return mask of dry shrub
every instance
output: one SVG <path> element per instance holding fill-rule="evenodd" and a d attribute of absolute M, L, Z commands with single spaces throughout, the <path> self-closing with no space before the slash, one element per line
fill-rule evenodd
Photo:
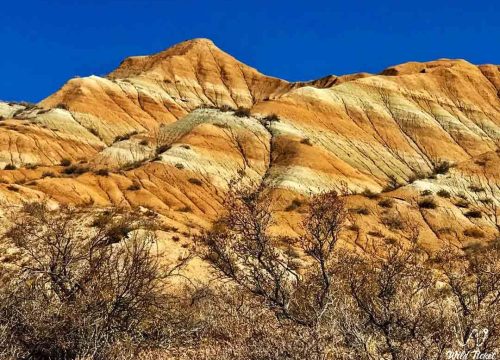
<path fill-rule="evenodd" d="M 434 174 L 447 174 L 452 166 L 448 161 L 439 161 L 434 167 Z"/>
<path fill-rule="evenodd" d="M 63 166 L 70 166 L 72 162 L 70 159 L 64 158 L 60 161 L 60 165 Z"/>
<path fill-rule="evenodd" d="M 388 178 L 388 182 L 386 186 L 384 187 L 383 192 L 387 192 L 392 191 L 402 186 L 403 185 L 399 183 L 397 179 L 394 175 L 389 175 Z"/>
<path fill-rule="evenodd" d="M 469 188 L 471 191 L 476 193 L 483 192 L 485 191 L 483 187 L 478 185 L 472 184 L 474 185 L 470 185 Z"/>
<path fill-rule="evenodd" d="M 97 176 L 108 176 L 109 174 L 109 170 L 105 168 L 102 168 L 97 170 L 94 172 Z"/>
<path fill-rule="evenodd" d="M 406 224 L 398 213 L 394 213 L 390 212 L 392 213 L 385 214 L 382 218 L 381 220 L 384 225 L 388 227 L 392 230 L 402 230 L 405 226 Z"/>
<path fill-rule="evenodd" d="M 468 210 L 464 215 L 469 218 L 481 218 L 482 216 L 482 214 L 480 210 Z"/>
<path fill-rule="evenodd" d="M 379 197 L 379 194 L 375 193 L 374 192 L 367 188 L 363 190 L 362 195 L 370 199 L 375 199 Z"/>
<path fill-rule="evenodd" d="M 155 248 L 156 239 L 152 231 L 139 231 L 140 228 L 154 228 L 154 224 L 133 212 L 107 211 L 97 216 L 82 208 L 62 207 L 53 211 L 43 204 L 26 204 L 11 216 L 12 225 L 6 233 L 5 240 L 18 250 L 22 262 L 1 279 L 0 298 L 0 354 L 2 358 L 57 359 L 87 358 L 92 359 L 109 359 L 118 344 L 132 354 L 147 346 L 160 347 L 168 343 L 169 325 L 173 315 L 169 308 L 173 303 L 173 298 L 166 293 L 166 282 L 183 263 L 176 264 L 173 268 L 166 269 L 160 264 Z"/>
<path fill-rule="evenodd" d="M 50 177 L 54 177 L 57 175 L 54 172 L 46 171 L 42 173 L 42 178 Z"/>
<path fill-rule="evenodd" d="M 127 187 L 127 190 L 132 191 L 137 191 L 141 189 L 141 187 L 140 183 L 139 183 L 135 181 L 132 184 Z"/>
<path fill-rule="evenodd" d="M 228 105 L 222 105 L 219 109 L 221 112 L 225 112 L 234 111 L 234 108 Z"/>
<path fill-rule="evenodd" d="M 458 200 L 455 204 L 455 206 L 462 208 L 468 208 L 469 206 L 469 202 L 467 200 L 462 199 Z"/>
<path fill-rule="evenodd" d="M 7 164 L 4 166 L 4 170 L 15 170 L 17 169 L 16 165 L 12 164 Z"/>
<path fill-rule="evenodd" d="M 310 146 L 314 145 L 313 144 L 312 142 L 309 138 L 305 138 L 301 140 L 300 143 L 303 144 Z"/>
<path fill-rule="evenodd" d="M 221 218 L 214 228 L 201 236 L 200 240 L 206 247 L 204 255 L 223 276 L 231 279 L 271 305 L 277 315 L 299 324 L 310 326 L 318 321 L 330 303 L 331 272 L 327 267 L 346 216 L 343 199 L 334 192 L 327 193 L 316 196 L 310 201 L 308 213 L 303 221 L 304 235 L 297 241 L 306 255 L 312 260 L 311 270 L 311 278 L 301 278 L 290 266 L 289 257 L 274 246 L 275 239 L 269 235 L 269 228 L 272 222 L 270 207 L 271 199 L 258 191 L 243 190 L 230 193 L 226 203 L 227 208 L 231 210 L 225 217 Z M 296 296 L 305 296 L 304 302 L 297 301 Z M 313 278 L 319 282 L 311 282 Z"/>
<path fill-rule="evenodd" d="M 384 198 L 378 202 L 378 205 L 384 208 L 392 208 L 392 207 L 394 204 L 394 200 L 391 198 Z"/>
<path fill-rule="evenodd" d="M 425 198 L 418 201 L 418 205 L 420 208 L 429 209 L 433 209 L 437 208 L 437 205 L 434 199 L 430 198 Z"/>
<path fill-rule="evenodd" d="M 384 236 L 382 232 L 378 230 L 369 230 L 367 234 L 371 236 L 382 238 Z"/>
<path fill-rule="evenodd" d="M 156 151 L 156 154 L 160 154 L 164 152 L 169 150 L 171 147 L 171 145 L 161 145 L 157 147 L 155 151 Z"/>
<path fill-rule="evenodd" d="M 359 207 L 352 210 L 357 214 L 364 215 L 369 215 L 370 213 L 369 209 L 365 207 Z"/>
<path fill-rule="evenodd" d="M 63 103 L 58 103 L 55 107 L 59 109 L 68 110 L 69 110 L 69 109 L 68 105 L 67 105 Z"/>
<path fill-rule="evenodd" d="M 62 172 L 67 175 L 80 175 L 85 173 L 89 171 L 90 170 L 88 167 L 79 165 L 71 165 L 65 168 L 64 168 Z"/>
<path fill-rule="evenodd" d="M 196 178 L 190 178 L 188 179 L 189 183 L 194 184 L 192 185 L 202 186 L 203 184 L 201 180 Z"/>
<path fill-rule="evenodd" d="M 285 209 L 285 211 L 289 212 L 297 210 L 301 205 L 302 207 L 302 202 L 300 200 L 296 199 L 294 199 Z"/>
<path fill-rule="evenodd" d="M 215 279 L 188 294 L 176 288 L 176 297 L 167 291 L 169 277 L 178 265 L 164 273 L 151 253 L 154 236 L 149 232 L 137 232 L 136 228 L 151 227 L 129 213 L 102 212 L 99 216 L 85 214 L 85 210 L 63 208 L 54 212 L 41 205 L 26 205 L 6 237 L 22 251 L 23 267 L 2 278 L 4 285 L 0 290 L 0 358 L 35 358 L 144 359 L 355 359 L 442 359 L 447 350 L 477 349 L 482 353 L 490 353 L 499 347 L 500 246 L 498 242 L 464 252 L 448 247 L 432 257 L 420 248 L 418 229 L 405 225 L 400 234 L 407 240 L 377 239 L 377 254 L 362 254 L 337 248 L 339 233 L 344 230 L 347 216 L 343 197 L 335 193 L 316 195 L 308 205 L 300 233 L 293 239 L 274 235 L 269 230 L 273 223 L 270 195 L 259 186 L 255 191 L 233 186 L 224 204 L 225 212 L 212 228 L 196 238 L 199 255 L 209 261 Z M 489 329 L 480 340 L 472 336 L 474 329 Z M 457 339 L 466 344 L 461 348 Z M 298 264 L 297 253 L 302 257 Z"/>
<path fill-rule="evenodd" d="M 438 196 L 445 198 L 450 198 L 451 195 L 449 191 L 442 189 L 440 189 L 437 193 Z"/>
<path fill-rule="evenodd" d="M 263 120 L 271 123 L 274 122 L 279 122 L 280 120 L 278 115 L 274 113 L 273 113 L 264 117 Z"/>
<path fill-rule="evenodd" d="M 250 117 L 251 115 L 250 109 L 241 107 L 239 107 L 234 111 L 234 115 L 238 117 Z"/>
<path fill-rule="evenodd" d="M 469 228 L 465 230 L 464 230 L 463 234 L 468 237 L 477 238 L 483 238 L 485 235 L 483 231 L 479 229 L 475 228 Z"/>
<path fill-rule="evenodd" d="M 7 188 L 7 190 L 15 192 L 19 192 L 19 188 L 13 185 L 8 185 Z"/>
<path fill-rule="evenodd" d="M 132 131 L 132 132 L 116 136 L 114 140 L 114 142 L 125 141 L 123 140 L 128 140 L 133 136 L 138 134 L 138 132 L 136 131 Z"/>
<path fill-rule="evenodd" d="M 473 258 L 466 258 L 457 250 L 446 248 L 431 261 L 441 270 L 431 268 L 428 256 L 418 245 L 418 229 L 403 228 L 408 241 L 404 244 L 397 240 L 386 240 L 377 249 L 384 256 L 368 256 L 335 249 L 337 234 L 343 226 L 343 201 L 334 194 L 324 194 L 313 199 L 303 226 L 304 233 L 296 240 L 308 260 L 299 273 L 292 268 L 290 255 L 276 246 L 280 242 L 266 231 L 272 222 L 269 210 L 270 199 L 260 192 L 231 194 L 226 214 L 212 230 L 201 236 L 204 257 L 211 263 L 216 274 L 223 279 L 231 279 L 230 285 L 234 290 L 219 291 L 219 296 L 225 296 L 225 300 L 215 300 L 210 311 L 213 317 L 206 330 L 209 358 L 236 359 L 332 359 L 345 358 L 368 359 L 440 359 L 445 349 L 456 349 L 457 338 L 474 345 L 481 352 L 491 352 L 499 346 L 499 329 L 497 321 L 500 311 L 497 305 L 500 288 L 500 259 L 498 246 L 475 252 Z M 475 344 L 469 333 L 475 328 L 489 328 L 484 342 Z"/>

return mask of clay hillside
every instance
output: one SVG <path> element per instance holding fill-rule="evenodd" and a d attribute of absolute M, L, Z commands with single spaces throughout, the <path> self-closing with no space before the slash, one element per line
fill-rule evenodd
<path fill-rule="evenodd" d="M 461 247 L 474 246 L 491 240 L 498 234 L 500 217 L 500 67 L 495 65 L 474 65 L 462 60 L 439 60 L 423 63 L 412 62 L 390 67 L 377 74 L 332 75 L 315 81 L 293 83 L 264 75 L 222 51 L 210 40 L 196 39 L 181 43 L 157 54 L 126 58 L 117 69 L 104 77 L 93 76 L 71 79 L 58 91 L 37 104 L 0 102 L 0 200 L 3 208 L 29 200 L 47 199 L 53 203 L 90 204 L 96 207 L 115 206 L 136 207 L 158 213 L 165 223 L 164 246 L 180 246 L 189 242 L 191 235 L 208 226 L 218 216 L 229 182 L 234 179 L 263 186 L 272 193 L 277 231 L 291 236 L 297 231 L 307 198 L 312 194 L 334 189 L 347 194 L 349 225 L 344 234 L 345 244 L 369 251 L 381 239 L 399 239 L 404 221 L 420 226 L 422 245 L 431 250 L 449 241 Z M 171 242 L 172 237 L 181 238 L 181 242 Z"/>

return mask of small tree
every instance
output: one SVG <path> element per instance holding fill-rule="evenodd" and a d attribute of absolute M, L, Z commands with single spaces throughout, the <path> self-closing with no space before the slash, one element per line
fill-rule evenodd
<path fill-rule="evenodd" d="M 204 255 L 221 276 L 234 280 L 241 287 L 262 298 L 278 317 L 282 317 L 302 326 L 316 326 L 332 302 L 331 291 L 332 276 L 331 259 L 346 214 L 343 200 L 334 192 L 322 194 L 312 198 L 308 214 L 303 223 L 304 234 L 298 240 L 299 245 L 312 262 L 302 275 L 297 272 L 292 259 L 287 253 L 275 246 L 278 239 L 270 234 L 272 219 L 270 208 L 271 198 L 261 190 L 254 191 L 238 189 L 230 192 L 226 201 L 227 214 L 221 218 L 211 230 L 201 236 L 202 243 L 206 245 Z"/>

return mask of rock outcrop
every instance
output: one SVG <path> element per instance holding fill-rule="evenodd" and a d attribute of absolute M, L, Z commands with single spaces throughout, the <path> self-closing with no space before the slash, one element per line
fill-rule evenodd
<path fill-rule="evenodd" d="M 220 50 L 209 40 L 196 38 L 154 55 L 128 58 L 106 77 L 73 78 L 58 91 L 36 105 L 0 103 L 0 167 L 0 198 L 6 205 L 24 200 L 48 198 L 63 203 L 144 207 L 160 214 L 175 232 L 183 232 L 185 236 L 206 226 L 218 216 L 229 181 L 236 178 L 253 183 L 263 183 L 276 200 L 273 204 L 278 225 L 283 233 L 293 234 L 300 220 L 302 204 L 310 194 L 333 189 L 346 192 L 351 225 L 345 235 L 346 243 L 366 250 L 376 246 L 376 240 L 406 237 L 404 222 L 419 226 L 421 242 L 429 249 L 436 248 L 445 240 L 460 246 L 474 246 L 498 236 L 500 221 L 500 67 L 493 65 L 475 66 L 463 60 L 440 60 L 423 63 L 412 62 L 391 67 L 377 75 L 364 73 L 341 76 L 331 75 L 314 81 L 293 83 L 264 75 Z M 423 199 L 435 205 L 422 206 Z"/>

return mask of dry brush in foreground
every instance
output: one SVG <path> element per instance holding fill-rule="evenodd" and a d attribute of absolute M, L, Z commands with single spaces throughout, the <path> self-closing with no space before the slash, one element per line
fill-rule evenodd
<path fill-rule="evenodd" d="M 420 248 L 419 231 L 405 223 L 406 242 L 380 241 L 378 254 L 365 254 L 339 247 L 339 234 L 343 231 L 347 217 L 342 196 L 332 193 L 319 194 L 310 201 L 300 234 L 295 238 L 283 238 L 270 232 L 273 221 L 268 194 L 259 190 L 233 190 L 226 199 L 226 211 L 210 230 L 197 238 L 197 251 L 212 267 L 215 278 L 207 284 L 186 288 L 171 281 L 186 260 L 170 266 L 162 264 L 155 249 L 154 222 L 136 214 L 110 210 L 96 215 L 83 209 L 67 208 L 52 211 L 44 205 L 25 205 L 3 239 L 18 249 L 17 266 L 2 266 L 0 318 L 0 353 L 4 358 L 63 359 L 169 358 L 236 359 L 446 359 L 452 351 L 478 350 L 483 354 L 494 354 L 499 348 L 500 250 L 499 241 L 465 251 L 450 247 L 430 256 Z"/>

